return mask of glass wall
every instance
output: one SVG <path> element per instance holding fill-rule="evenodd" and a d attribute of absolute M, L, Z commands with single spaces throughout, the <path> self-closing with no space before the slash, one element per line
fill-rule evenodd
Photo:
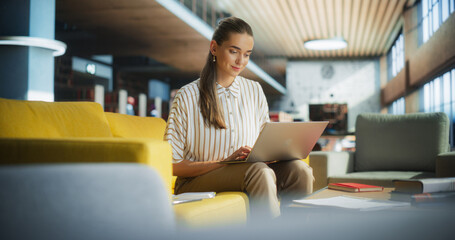
<path fill-rule="evenodd" d="M 400 114 L 405 114 L 405 100 L 403 96 L 395 101 L 390 105 L 389 104 L 388 111 L 389 113 L 397 115 Z"/>
<path fill-rule="evenodd" d="M 404 38 L 402 32 L 395 41 L 393 45 L 389 51 L 387 56 L 388 72 L 388 80 L 390 80 L 396 76 L 401 70 L 404 66 L 405 61 L 404 60 Z"/>
<path fill-rule="evenodd" d="M 420 90 L 420 97 L 421 101 L 420 108 L 420 112 L 442 112 L 446 113 L 450 120 L 451 124 L 451 134 L 450 139 L 452 147 L 454 146 L 454 133 L 455 111 L 455 68 L 437 77 L 431 81 L 425 84 Z"/>
<path fill-rule="evenodd" d="M 420 4 L 421 11 L 419 28 L 420 32 L 420 38 L 419 45 L 421 45 L 427 41 L 438 29 L 443 22 L 447 20 L 450 15 L 454 12 L 455 6 L 455 0 L 422 0 Z"/>

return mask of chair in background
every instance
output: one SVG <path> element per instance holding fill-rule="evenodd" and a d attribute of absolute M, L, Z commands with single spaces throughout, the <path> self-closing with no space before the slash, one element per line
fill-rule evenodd
<path fill-rule="evenodd" d="M 356 121 L 356 152 L 315 152 L 310 154 L 310 165 L 313 169 L 316 180 L 314 186 L 315 191 L 322 188 L 333 182 L 353 182 L 391 187 L 394 179 L 406 179 L 455 176 L 455 154 L 450 152 L 449 137 L 450 121 L 445 113 L 415 113 L 402 115 L 378 114 L 360 114 Z"/>

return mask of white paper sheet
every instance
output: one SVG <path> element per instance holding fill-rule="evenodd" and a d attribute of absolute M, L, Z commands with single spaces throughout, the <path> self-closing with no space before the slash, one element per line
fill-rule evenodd
<path fill-rule="evenodd" d="M 173 200 L 173 204 L 177 204 L 186 202 L 199 201 L 203 199 L 213 198 L 217 195 L 216 194 L 215 192 L 186 192 L 188 193 L 184 193 L 172 196 Z"/>
<path fill-rule="evenodd" d="M 376 200 L 365 198 L 357 198 L 345 196 L 339 196 L 337 197 L 328 198 L 320 199 L 310 199 L 294 200 L 295 203 L 300 204 L 315 206 L 340 207 L 341 208 L 354 209 L 364 211 L 371 211 L 385 209 L 395 207 L 403 207 L 410 206 L 410 203 L 406 202 L 401 202 L 382 200 Z"/>

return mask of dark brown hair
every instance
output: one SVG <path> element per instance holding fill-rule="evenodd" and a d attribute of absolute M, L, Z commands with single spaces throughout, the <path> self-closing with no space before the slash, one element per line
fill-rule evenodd
<path fill-rule="evenodd" d="M 216 85 L 216 62 L 213 62 L 213 55 L 209 50 L 205 65 L 200 75 L 200 84 L 199 88 L 200 92 L 200 99 L 199 101 L 201 112 L 207 126 L 213 125 L 216 128 L 226 128 L 226 125 L 224 121 L 224 117 L 218 97 Z M 223 42 L 229 39 L 231 33 L 238 33 L 242 34 L 245 33 L 253 37 L 253 33 L 251 28 L 244 20 L 234 17 L 222 19 L 214 32 L 211 40 L 215 40 L 218 45 L 221 46 Z"/>

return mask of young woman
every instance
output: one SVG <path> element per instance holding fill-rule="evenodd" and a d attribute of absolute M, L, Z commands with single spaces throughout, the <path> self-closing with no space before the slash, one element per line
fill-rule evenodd
<path fill-rule="evenodd" d="M 312 192 L 313 177 L 311 168 L 301 160 L 270 163 L 257 163 L 223 164 L 221 161 L 245 158 L 249 153 L 264 124 L 269 121 L 268 107 L 264 93 L 259 83 L 238 76 L 246 66 L 253 49 L 254 42 L 251 27 L 245 22 L 239 18 L 231 17 L 222 20 L 215 31 L 210 44 L 210 50 L 206 62 L 199 79 L 181 88 L 176 95 L 172 106 L 167 124 L 165 139 L 172 145 L 173 153 L 173 175 L 178 176 L 174 193 L 209 191 L 221 192 L 226 191 L 242 191 L 249 194 L 251 217 L 277 217 L 280 213 L 277 191 L 280 195 L 282 202 L 301 197 Z"/>

